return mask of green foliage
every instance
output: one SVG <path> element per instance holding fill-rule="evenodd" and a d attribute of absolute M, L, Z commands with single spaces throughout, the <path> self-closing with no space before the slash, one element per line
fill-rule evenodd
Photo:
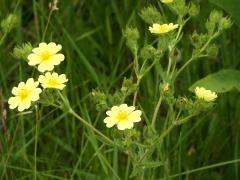
<path fill-rule="evenodd" d="M 44 1 L 14 1 L 0 0 L 0 18 L 4 19 L 11 10 L 22 21 L 14 26 L 15 30 L 8 33 L 0 47 L 0 75 L 1 87 L 0 117 L 8 117 L 0 119 L 0 179 L 153 179 L 239 179 L 239 112 L 240 104 L 238 91 L 230 91 L 224 94 L 213 103 L 208 103 L 197 99 L 193 93 L 187 92 L 188 86 L 202 77 L 222 69 L 239 69 L 239 29 L 232 23 L 227 15 L 218 11 L 211 12 L 215 7 L 204 1 L 195 1 L 188 4 L 182 0 L 177 1 L 173 4 L 164 4 L 159 1 L 154 1 L 150 6 L 148 1 L 119 1 L 115 0 L 107 1 L 83 1 L 75 0 L 71 1 L 61 0 L 58 4 L 58 9 L 49 16 L 50 9 Z M 32 47 L 27 42 L 37 44 L 43 41 L 61 43 L 66 60 L 56 69 L 65 72 L 69 80 L 62 94 L 55 91 L 44 91 L 40 102 L 31 109 L 22 113 L 7 110 L 7 101 L 11 93 L 11 87 L 15 86 L 17 81 L 36 75 L 36 70 L 28 69 L 26 64 L 15 60 L 11 55 L 12 50 L 16 58 L 25 59 Z M 132 130 L 120 131 L 115 127 L 108 129 L 103 122 L 107 112 L 112 106 L 122 104 L 135 105 L 136 109 L 142 110 L 142 121 L 136 124 Z M 239 74 L 231 70 L 232 75 L 226 72 L 214 80 L 217 85 L 216 89 L 209 82 L 209 88 L 215 90 L 223 88 L 238 88 Z M 166 34 L 154 35 L 149 32 L 148 26 L 154 23 L 170 23 L 179 24 L 179 28 Z M 207 14 L 211 14 L 206 22 Z M 220 14 L 218 21 L 214 19 Z M 231 26 L 231 30 L 223 31 Z"/>
<path fill-rule="evenodd" d="M 230 91 L 234 89 L 238 89 L 236 90 L 240 91 L 240 71 L 228 69 L 229 70 L 222 70 L 218 72 L 211 74 L 199 80 L 192 85 L 189 89 L 192 91 L 198 86 L 200 87 L 204 87 L 207 89 L 220 93 L 222 93 Z"/>
<path fill-rule="evenodd" d="M 240 25 L 240 13 L 239 8 L 240 10 L 240 4 L 238 0 L 210 0 L 211 3 L 215 4 L 225 10 L 230 14 L 231 14 L 233 18 L 234 18 L 237 24 Z"/>

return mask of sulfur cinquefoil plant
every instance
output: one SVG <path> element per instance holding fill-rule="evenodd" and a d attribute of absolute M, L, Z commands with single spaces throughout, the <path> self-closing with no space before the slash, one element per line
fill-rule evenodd
<path fill-rule="evenodd" d="M 98 149 L 94 138 L 90 140 L 97 153 L 105 148 L 109 148 L 108 152 L 114 151 L 114 165 L 116 166 L 117 149 L 121 152 L 121 163 L 126 163 L 126 173 L 125 178 L 148 179 L 154 170 L 158 170 L 159 174 L 163 175 L 163 179 L 170 179 L 172 172 L 172 158 L 176 158 L 174 154 L 174 147 L 181 132 L 182 124 L 197 122 L 199 117 L 213 108 L 219 95 L 217 91 L 205 84 L 193 87 L 190 94 L 187 90 L 180 94 L 181 85 L 179 81 L 181 74 L 191 64 L 204 58 L 207 59 L 217 55 L 218 47 L 213 41 L 232 25 L 229 17 L 224 17 L 223 13 L 215 10 L 211 12 L 205 24 L 206 29 L 204 33 L 199 33 L 199 29 L 192 30 L 189 39 L 189 32 L 185 32 L 186 25 L 190 24 L 192 17 L 197 16 L 200 11 L 199 5 L 192 2 L 188 4 L 183 0 L 162 0 L 158 2 L 162 10 L 150 6 L 143 9 L 140 13 L 145 25 L 146 38 L 141 34 L 137 27 L 127 26 L 123 34 L 126 40 L 126 44 L 132 54 L 131 71 L 128 78 L 124 78 L 120 88 L 108 90 L 113 93 L 107 93 L 99 87 L 92 91 L 92 100 L 95 104 L 101 120 L 99 123 L 105 130 L 100 130 L 88 120 L 85 119 L 75 112 L 67 95 L 62 92 L 70 81 L 65 74 L 58 74 L 55 68 L 66 59 L 61 52 L 62 46 L 53 42 L 48 43 L 42 42 L 35 48 L 29 43 L 14 48 L 14 57 L 24 59 L 33 69 L 33 77 L 29 77 L 25 82 L 21 82 L 12 89 L 13 96 L 8 99 L 10 109 L 16 109 L 21 112 L 35 106 L 37 114 L 43 105 L 50 105 L 60 109 L 65 113 L 69 113 L 86 126 L 91 134 L 97 134 L 96 138 L 103 144 Z M 152 98 L 142 93 L 141 88 L 152 88 L 156 93 L 151 95 L 158 100 L 152 102 Z M 187 39 L 191 44 L 192 53 L 186 55 L 183 46 Z M 147 77 L 153 80 L 152 86 L 142 86 Z M 103 164 L 107 161 L 99 155 Z M 121 178 L 112 171 L 117 180 Z M 46 28 L 43 37 L 47 34 Z M 37 120 L 36 127 L 36 138 L 37 132 Z M 39 118 L 36 113 L 36 120 Z M 113 167 L 108 167 L 111 171 Z M 37 137 L 35 146 L 37 146 Z M 35 160 L 35 169 L 37 164 Z"/>
<path fill-rule="evenodd" d="M 134 75 L 123 80 L 121 89 L 117 90 L 111 95 L 107 95 L 102 91 L 98 89 L 92 92 L 93 100 L 95 102 L 97 110 L 101 112 L 106 112 L 104 122 L 109 130 L 109 134 L 115 140 L 115 144 L 128 156 L 128 166 L 131 170 L 129 177 L 136 177 L 139 179 L 146 179 L 146 177 L 151 176 L 153 170 L 157 168 L 164 174 L 164 178 L 168 179 L 171 173 L 171 159 L 173 148 L 171 149 L 170 139 L 177 139 L 170 136 L 173 130 L 180 131 L 182 125 L 190 121 L 197 120 L 203 112 L 208 112 L 215 105 L 218 95 L 212 88 L 207 85 L 198 85 L 191 89 L 192 95 L 186 91 L 187 96 L 183 95 L 177 93 L 176 89 L 181 86 L 178 82 L 182 72 L 191 64 L 204 58 L 207 59 L 216 56 L 218 48 L 214 41 L 225 30 L 231 27 L 231 21 L 229 17 L 224 17 L 222 12 L 215 10 L 211 12 L 205 24 L 206 30 L 204 33 L 198 33 L 198 29 L 192 31 L 192 35 L 185 34 L 185 27 L 191 20 L 191 18 L 198 15 L 200 11 L 199 5 L 194 3 L 187 4 L 184 0 L 161 0 L 161 7 L 175 17 L 171 21 L 155 7 L 151 6 L 145 8 L 141 11 L 140 15 L 148 27 L 148 37 L 143 45 L 139 30 L 135 27 L 127 27 L 124 32 L 126 43 L 133 55 L 133 69 Z M 158 80 L 154 82 L 155 87 L 144 87 L 158 90 L 155 96 L 158 96 L 158 101 L 149 103 L 148 98 L 141 94 L 141 82 L 152 72 Z M 190 56 L 183 56 L 184 52 L 183 44 L 187 37 L 191 43 L 192 49 Z M 140 110 L 134 112 L 135 108 Z"/>

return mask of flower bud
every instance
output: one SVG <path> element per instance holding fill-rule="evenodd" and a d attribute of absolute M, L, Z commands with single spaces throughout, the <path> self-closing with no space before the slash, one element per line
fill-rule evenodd
<path fill-rule="evenodd" d="M 214 45 L 209 46 L 206 51 L 207 51 L 207 54 L 211 57 L 216 57 L 218 53 L 219 48 L 216 44 L 212 44 Z"/>
<path fill-rule="evenodd" d="M 22 45 L 18 46 L 15 47 L 13 51 L 13 56 L 18 59 L 22 59 L 27 60 L 28 55 L 30 54 L 33 48 L 31 44 L 29 43 L 23 43 Z"/>
<path fill-rule="evenodd" d="M 18 18 L 15 14 L 10 14 L 8 17 L 3 20 L 2 19 L 1 25 L 1 29 L 2 27 L 3 32 L 7 33 L 11 31 L 17 24 L 19 19 Z"/>
<path fill-rule="evenodd" d="M 146 23 L 151 24 L 158 22 L 158 23 L 162 23 L 162 17 L 158 10 L 154 7 L 153 6 L 149 6 L 147 7 L 142 9 L 140 15 L 141 17 Z"/>
<path fill-rule="evenodd" d="M 127 45 L 134 54 L 137 49 L 137 42 L 140 36 L 137 28 L 135 28 L 127 27 L 124 33 L 124 37 L 125 35 Z"/>
<path fill-rule="evenodd" d="M 199 14 L 200 10 L 200 6 L 195 4 L 196 3 L 191 3 L 190 6 L 189 11 L 189 15 L 192 16 L 197 16 Z"/>
<path fill-rule="evenodd" d="M 219 28 L 223 30 L 228 29 L 232 26 L 232 22 L 231 22 L 230 18 L 225 17 L 221 19 L 219 23 Z"/>

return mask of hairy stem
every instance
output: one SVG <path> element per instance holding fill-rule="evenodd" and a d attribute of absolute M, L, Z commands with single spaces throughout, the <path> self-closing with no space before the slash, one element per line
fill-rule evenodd
<path fill-rule="evenodd" d="M 162 96 L 160 96 L 160 97 L 155 108 L 152 120 L 152 126 L 154 129 L 156 121 L 158 112 L 159 112 L 159 109 L 161 105 L 162 100 Z"/>

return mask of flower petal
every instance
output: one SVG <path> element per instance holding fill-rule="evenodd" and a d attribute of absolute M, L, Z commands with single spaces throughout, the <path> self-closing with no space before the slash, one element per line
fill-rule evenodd
<path fill-rule="evenodd" d="M 140 110 L 135 110 L 137 111 L 133 111 L 133 112 L 129 114 L 128 119 L 129 121 L 133 122 L 137 122 L 141 121 L 141 117 L 140 117 L 142 113 Z"/>
<path fill-rule="evenodd" d="M 133 128 L 133 123 L 128 121 L 121 121 L 117 124 L 117 128 L 120 130 L 130 129 Z"/>
<path fill-rule="evenodd" d="M 51 41 L 48 45 L 48 50 L 52 53 L 50 54 L 55 54 L 61 50 L 62 48 L 62 46 L 60 44 L 56 45 L 56 43 L 52 42 Z"/>
<path fill-rule="evenodd" d="M 106 126 L 109 128 L 113 127 L 116 123 L 117 125 L 118 120 L 115 118 L 110 117 L 106 117 L 104 120 L 104 123 L 106 123 Z"/>

